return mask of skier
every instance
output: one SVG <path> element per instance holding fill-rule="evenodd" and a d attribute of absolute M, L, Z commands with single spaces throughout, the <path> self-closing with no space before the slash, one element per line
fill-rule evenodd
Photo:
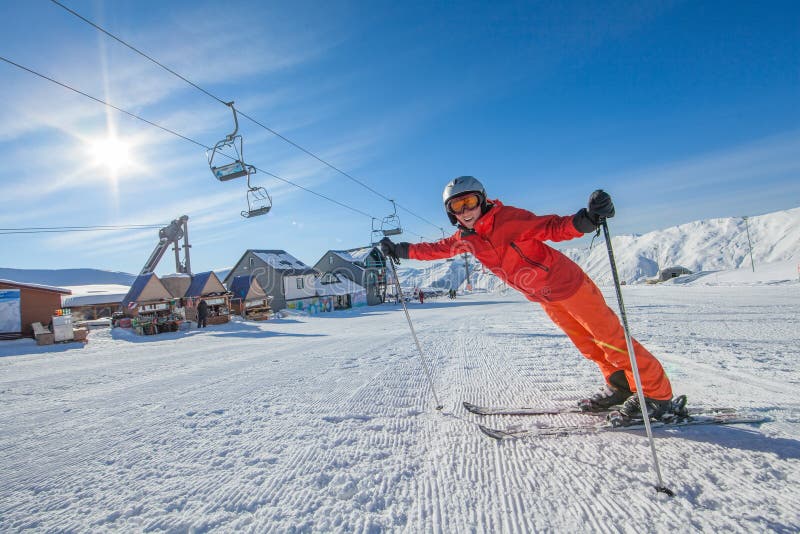
<path fill-rule="evenodd" d="M 596 230 L 603 220 L 614 216 L 615 210 L 610 195 L 600 189 L 592 193 L 587 207 L 570 216 L 538 215 L 522 209 L 504 205 L 498 200 L 488 200 L 483 184 L 471 176 L 461 176 L 448 183 L 443 192 L 444 208 L 450 220 L 459 229 L 452 236 L 430 243 L 394 243 L 387 237 L 380 241 L 383 252 L 394 259 L 407 258 L 418 260 L 444 259 L 465 253 L 473 254 L 482 264 L 510 286 L 518 290 L 529 300 L 539 303 L 555 324 L 559 326 L 583 355 L 597 364 L 606 381 L 601 391 L 579 402 L 582 408 L 591 411 L 602 411 L 621 404 L 620 413 L 629 420 L 641 419 L 642 415 L 626 345 L 624 330 L 616 314 L 609 308 L 597 286 L 577 264 L 543 242 L 568 240 Z M 658 360 L 634 339 L 634 348 L 648 413 L 651 418 L 658 419 L 671 410 L 672 391 L 670 382 Z"/>

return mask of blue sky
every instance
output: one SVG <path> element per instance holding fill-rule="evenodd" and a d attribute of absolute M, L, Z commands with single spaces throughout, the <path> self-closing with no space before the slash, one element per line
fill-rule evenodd
<path fill-rule="evenodd" d="M 467 173 L 481 178 L 493 198 L 540 213 L 574 214 L 597 187 L 610 191 L 618 205 L 612 233 L 639 233 L 704 218 L 760 214 L 800 206 L 800 5 L 796 2 L 324 2 L 66 1 L 62 3 L 251 116 L 413 212 L 398 209 L 409 242 L 453 231 L 441 207 L 441 190 L 449 179 Z M 247 248 L 283 249 L 312 265 L 328 250 L 363 246 L 370 239 L 371 216 L 380 218 L 393 211 L 390 203 L 245 119 L 240 120 L 247 162 L 363 212 L 352 211 L 259 172 L 252 178 L 271 193 L 274 207 L 267 216 L 244 220 L 239 214 L 246 204 L 244 180 L 221 183 L 210 174 L 203 149 L 0 61 L 0 149 L 5 163 L 0 169 L 0 228 L 161 224 L 187 213 L 194 271 L 232 266 Z M 1 56 L 210 146 L 233 130 L 229 109 L 47 0 L 3 4 Z M 41 268 L 85 267 L 137 273 L 157 243 L 157 229 L 0 236 L 0 267 Z M 92 148 L 111 135 L 129 148 L 129 161 L 116 171 L 98 159 Z M 166 255 L 157 272 L 173 272 L 174 264 Z"/>

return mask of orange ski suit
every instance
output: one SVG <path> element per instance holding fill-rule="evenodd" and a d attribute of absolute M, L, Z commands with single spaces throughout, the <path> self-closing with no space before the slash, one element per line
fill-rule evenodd
<path fill-rule="evenodd" d="M 531 301 L 540 303 L 546 313 L 565 333 L 584 356 L 597 364 L 606 379 L 617 370 L 623 370 L 631 390 L 636 391 L 622 326 L 616 314 L 608 306 L 599 289 L 577 264 L 558 251 L 547 245 L 543 241 L 563 241 L 583 236 L 572 223 L 572 216 L 536 215 L 528 211 L 504 205 L 499 200 L 492 200 L 488 211 L 477 220 L 472 231 L 461 227 L 453 236 L 431 243 L 408 244 L 408 258 L 419 260 L 443 259 L 466 253 L 472 254 L 488 269 Z M 672 397 L 671 385 L 661 365 L 655 357 L 634 339 L 634 347 L 644 395 L 655 400 L 666 400 Z"/>

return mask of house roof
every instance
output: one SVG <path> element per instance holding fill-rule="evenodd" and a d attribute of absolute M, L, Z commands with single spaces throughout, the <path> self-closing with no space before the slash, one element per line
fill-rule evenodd
<path fill-rule="evenodd" d="M 234 297 L 246 300 L 251 291 L 253 284 L 255 284 L 254 294 L 258 299 L 269 298 L 262 289 L 257 279 L 249 275 L 241 275 L 234 277 L 228 288 L 231 293 L 233 293 Z"/>
<path fill-rule="evenodd" d="M 221 282 L 213 271 L 207 271 L 209 272 L 197 273 L 192 277 L 192 281 L 185 293 L 184 297 L 196 297 L 204 295 L 204 291 L 209 281 L 216 282 L 224 292 L 225 289 Z"/>
<path fill-rule="evenodd" d="M 331 252 L 337 255 L 346 261 L 356 264 L 360 267 L 364 267 L 368 266 L 368 261 L 373 252 L 377 250 L 376 247 L 360 247 L 362 248 L 357 248 L 345 250 L 331 250 Z"/>
<path fill-rule="evenodd" d="M 132 302 L 136 301 L 150 280 L 156 274 L 152 273 L 145 274 L 141 274 L 135 279 L 128 292 L 122 300 L 122 305 L 127 306 Z"/>
<path fill-rule="evenodd" d="M 97 294 L 90 294 L 66 297 L 62 299 L 62 306 L 66 308 L 105 304 L 118 304 L 125 298 L 126 294 L 122 293 L 99 293 Z"/>
<path fill-rule="evenodd" d="M 316 270 L 289 254 L 285 251 L 281 250 L 260 250 L 252 249 L 249 251 L 266 263 L 272 268 L 285 274 L 295 275 L 310 274 L 317 274 Z"/>
<path fill-rule="evenodd" d="M 59 293 L 68 295 L 73 293 L 68 289 L 59 287 L 40 284 L 30 283 L 25 283 L 4 279 L 0 279 L 0 284 L 9 285 L 18 288 L 23 288 L 40 290 Z"/>

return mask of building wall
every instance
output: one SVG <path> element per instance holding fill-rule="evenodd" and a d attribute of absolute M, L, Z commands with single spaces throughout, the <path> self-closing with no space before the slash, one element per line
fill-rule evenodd
<path fill-rule="evenodd" d="M 0 283 L 0 288 L 7 289 L 20 289 L 20 299 L 21 317 L 22 335 L 28 337 L 33 337 L 33 332 L 31 324 L 34 322 L 41 322 L 45 327 L 49 324 L 53 315 L 56 310 L 61 308 L 61 298 L 62 294 L 58 292 L 17 286 L 9 284 L 4 284 Z"/>
<path fill-rule="evenodd" d="M 143 302 L 153 300 L 169 300 L 173 298 L 169 291 L 165 288 L 155 276 L 152 276 L 137 299 L 137 302 Z"/>
<path fill-rule="evenodd" d="M 305 275 L 291 275 L 283 277 L 284 289 L 284 294 L 287 301 L 290 300 L 314 297 L 316 294 L 315 275 L 311 274 L 307 274 Z M 302 280 L 303 288 L 298 288 L 297 285 L 298 280 Z"/>
<path fill-rule="evenodd" d="M 268 296 L 272 297 L 271 305 L 273 310 L 279 310 L 286 307 L 286 300 L 284 292 L 284 286 L 282 278 L 276 271 L 259 258 L 249 251 L 230 272 L 225 280 L 229 282 L 236 276 L 244 275 L 249 276 L 254 276 Z M 254 259 L 253 266 L 250 268 L 250 258 Z"/>
<path fill-rule="evenodd" d="M 367 304 L 371 306 L 383 303 L 382 296 L 378 284 L 378 269 L 374 269 L 370 268 L 364 269 L 346 260 L 337 254 L 329 252 L 313 267 L 322 272 L 331 272 L 343 276 L 360 285 L 366 289 Z"/>
<path fill-rule="evenodd" d="M 114 303 L 96 304 L 82 306 L 72 307 L 70 309 L 74 321 L 81 320 L 89 320 L 107 317 L 111 317 L 113 313 L 121 310 L 121 306 L 119 302 Z"/>

